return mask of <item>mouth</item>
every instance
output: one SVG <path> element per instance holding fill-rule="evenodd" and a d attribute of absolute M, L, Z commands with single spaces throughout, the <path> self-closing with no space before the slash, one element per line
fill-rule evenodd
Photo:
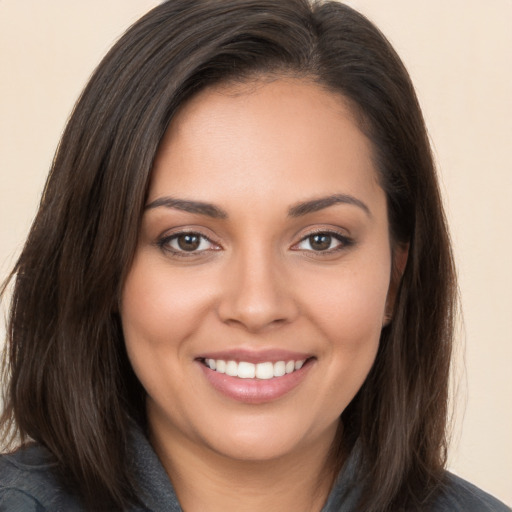
<path fill-rule="evenodd" d="M 290 352 L 271 351 L 257 354 L 239 351 L 235 353 L 223 354 L 219 353 L 205 355 L 196 359 L 199 366 L 208 383 L 218 392 L 226 398 L 247 404 L 261 404 L 271 402 L 287 395 L 300 385 L 307 377 L 314 365 L 316 357 L 304 354 L 294 354 Z"/>
<path fill-rule="evenodd" d="M 247 379 L 268 380 L 281 377 L 295 372 L 301 369 L 311 358 L 281 360 L 273 362 L 271 361 L 265 361 L 257 363 L 253 363 L 248 361 L 238 361 L 226 359 L 222 359 L 204 358 L 200 359 L 201 363 L 211 370 L 221 374 L 242 379 Z"/>

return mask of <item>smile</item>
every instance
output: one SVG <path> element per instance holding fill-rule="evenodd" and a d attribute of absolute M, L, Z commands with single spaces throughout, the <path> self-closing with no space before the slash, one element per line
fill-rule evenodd
<path fill-rule="evenodd" d="M 236 362 L 232 360 L 214 359 L 209 358 L 204 360 L 204 364 L 210 369 L 222 374 L 243 379 L 254 379 L 267 380 L 280 377 L 294 372 L 301 369 L 305 362 L 305 359 L 301 360 L 293 360 L 272 362 L 270 361 L 257 363 L 257 364 L 245 361 Z"/>
<path fill-rule="evenodd" d="M 211 387 L 226 398 L 247 404 L 261 404 L 274 401 L 285 396 L 300 385 L 305 380 L 318 360 L 315 356 L 305 353 L 295 353 L 283 350 L 264 350 L 256 353 L 242 350 L 232 350 L 228 352 L 204 354 L 196 359 L 199 368 Z"/>

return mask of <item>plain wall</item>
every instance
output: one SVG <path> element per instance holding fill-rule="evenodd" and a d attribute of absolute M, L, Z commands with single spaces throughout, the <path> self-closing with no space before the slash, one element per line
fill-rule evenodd
<path fill-rule="evenodd" d="M 459 337 L 459 355 L 457 359 L 457 413 L 450 459 L 450 469 L 512 505 L 512 150 L 512 0 L 490 0 L 484 4 L 475 0 L 354 0 L 348 2 L 375 22 L 391 41 L 409 69 L 422 105 L 438 163 L 459 273 L 464 321 Z M 35 212 L 50 163 L 65 122 L 80 91 L 96 64 L 119 35 L 142 14 L 159 3 L 155 0 L 0 0 L 0 279 L 5 277 L 21 248 Z"/>

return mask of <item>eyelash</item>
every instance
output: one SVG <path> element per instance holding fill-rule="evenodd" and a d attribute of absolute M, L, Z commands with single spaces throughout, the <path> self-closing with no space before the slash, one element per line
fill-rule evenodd
<path fill-rule="evenodd" d="M 291 248 L 294 250 L 299 251 L 302 249 L 293 249 L 314 236 L 321 235 L 327 236 L 339 242 L 338 246 L 330 249 L 322 250 L 306 250 L 306 251 L 315 255 L 316 256 L 331 255 L 337 252 L 345 250 L 355 244 L 354 240 L 338 232 L 333 230 L 323 229 L 318 229 L 318 230 L 310 232 L 308 234 L 301 238 L 302 239 Z"/>
<path fill-rule="evenodd" d="M 156 245 L 163 251 L 170 253 L 174 256 L 181 257 L 193 257 L 201 254 L 207 252 L 220 250 L 220 246 L 216 244 L 210 238 L 199 232 L 193 231 L 181 231 L 168 236 L 165 236 L 158 240 Z M 336 231 L 331 230 L 319 229 L 319 230 L 311 232 L 301 238 L 298 243 L 292 245 L 292 250 L 297 251 L 303 251 L 311 253 L 316 256 L 329 255 L 346 249 L 354 245 L 355 241 L 347 236 L 343 235 Z M 210 248 L 199 250 L 188 251 L 181 249 L 172 248 L 170 244 L 179 238 L 188 235 L 200 238 L 199 247 L 205 241 L 214 246 L 215 248 Z M 299 245 L 317 235 L 322 235 L 327 236 L 339 242 L 338 246 L 326 250 L 302 249 L 298 248 Z"/>
<path fill-rule="evenodd" d="M 174 241 L 180 238 L 188 235 L 200 238 L 199 245 L 206 241 L 214 246 L 220 247 L 208 237 L 199 232 L 193 231 L 181 231 L 168 236 L 163 237 L 157 241 L 157 246 L 163 251 L 171 253 L 173 256 L 182 257 L 191 257 L 196 256 L 205 252 L 220 250 L 218 249 L 203 249 L 199 251 L 195 250 L 191 251 L 181 250 L 171 247 L 170 244 Z"/>

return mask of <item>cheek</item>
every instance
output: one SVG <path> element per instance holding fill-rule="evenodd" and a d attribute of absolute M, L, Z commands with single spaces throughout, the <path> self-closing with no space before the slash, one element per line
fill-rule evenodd
<path fill-rule="evenodd" d="M 340 267 L 329 275 L 315 274 L 316 286 L 309 286 L 309 317 L 325 341 L 321 346 L 321 357 L 325 363 L 324 372 L 326 389 L 325 394 L 333 411 L 341 413 L 359 390 L 371 369 L 378 349 L 382 327 L 390 276 L 390 258 L 386 257 L 387 252 L 381 251 L 380 259 L 362 258 Z"/>
<path fill-rule="evenodd" d="M 209 298 L 208 288 L 199 286 L 205 279 L 197 273 L 170 272 L 168 266 L 159 257 L 141 250 L 136 256 L 129 273 L 124 284 L 120 311 L 127 354 L 134 371 L 150 397 L 160 397 L 160 401 L 166 403 L 166 408 L 174 414 L 180 414 L 178 407 L 169 397 L 180 393 L 180 389 L 191 388 L 190 379 L 186 379 L 183 374 L 190 363 L 190 345 L 188 341 L 204 312 Z M 174 392 L 161 394 L 171 386 Z M 175 377 L 170 380 L 169 376 Z"/>
<path fill-rule="evenodd" d="M 343 276 L 338 285 L 330 284 L 325 293 L 317 293 L 314 316 L 317 328 L 328 342 L 323 345 L 321 355 L 326 363 L 324 368 L 325 396 L 328 403 L 327 408 L 335 412 L 337 418 L 351 401 L 363 384 L 373 365 L 378 350 L 389 281 L 387 272 L 362 272 Z"/>
<path fill-rule="evenodd" d="M 138 343 L 144 342 L 156 345 L 162 344 L 162 349 L 170 344 L 173 339 L 184 339 L 193 329 L 197 322 L 205 313 L 211 297 L 211 292 L 204 277 L 198 272 L 169 273 L 165 266 L 157 262 L 153 264 L 143 254 L 135 260 L 124 285 L 121 308 L 121 314 L 123 321 L 123 328 L 127 345 L 136 339 Z"/>
<path fill-rule="evenodd" d="M 356 350 L 367 341 L 371 341 L 379 338 L 386 306 L 386 302 L 389 285 L 390 268 L 386 261 L 371 265 L 361 265 L 361 268 L 340 269 L 338 275 L 326 275 L 322 281 L 316 275 L 316 286 L 310 287 L 310 298 L 309 303 L 311 314 L 316 320 L 317 324 L 326 334 L 330 339 L 346 345 L 347 349 L 352 348 Z"/>

